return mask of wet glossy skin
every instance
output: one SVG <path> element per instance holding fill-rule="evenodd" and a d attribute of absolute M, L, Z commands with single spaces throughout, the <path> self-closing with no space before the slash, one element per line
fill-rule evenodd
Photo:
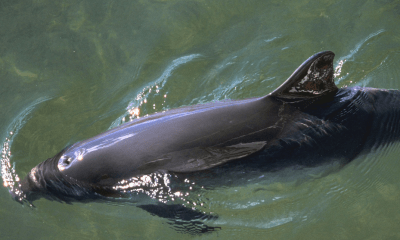
<path fill-rule="evenodd" d="M 265 98 L 259 98 L 242 101 L 233 101 L 222 103 L 208 104 L 207 109 L 203 106 L 199 109 L 192 107 L 186 111 L 181 110 L 176 114 L 172 111 L 152 116 L 154 120 L 146 119 L 135 121 L 91 139 L 75 144 L 66 150 L 59 162 L 59 168 L 63 169 L 62 173 L 75 179 L 94 183 L 107 181 L 111 179 L 119 179 L 141 174 L 146 174 L 157 171 L 168 170 L 172 167 L 170 161 L 162 161 L 165 155 L 185 150 L 194 152 L 196 148 L 217 147 L 224 147 L 238 144 L 265 141 L 269 141 L 277 127 L 273 127 L 278 120 L 279 104 L 272 104 L 273 99 Z M 65 158 L 71 158 L 70 164 L 64 164 Z"/>

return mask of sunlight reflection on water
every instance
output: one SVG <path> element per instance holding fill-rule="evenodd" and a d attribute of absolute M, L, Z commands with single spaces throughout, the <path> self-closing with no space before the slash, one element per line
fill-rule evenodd
<path fill-rule="evenodd" d="M 18 133 L 19 131 L 29 119 L 29 114 L 34 110 L 37 105 L 50 99 L 47 97 L 43 97 L 38 99 L 25 109 L 19 114 L 17 116 L 7 129 L 9 134 L 5 139 L 3 143 L 2 153 L 1 160 L 1 174 L 3 181 L 3 185 L 8 188 L 11 194 L 14 195 L 14 198 L 18 199 L 20 202 L 24 200 L 25 196 L 20 190 L 20 179 L 18 175 L 15 170 L 15 165 L 11 166 L 11 146 L 14 138 Z"/>

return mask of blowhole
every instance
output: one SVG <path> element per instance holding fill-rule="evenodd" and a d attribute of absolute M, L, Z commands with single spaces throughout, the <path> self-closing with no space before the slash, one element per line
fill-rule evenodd
<path fill-rule="evenodd" d="M 72 161 L 72 159 L 71 158 L 67 158 L 63 160 L 63 163 L 67 165 L 71 163 Z"/>

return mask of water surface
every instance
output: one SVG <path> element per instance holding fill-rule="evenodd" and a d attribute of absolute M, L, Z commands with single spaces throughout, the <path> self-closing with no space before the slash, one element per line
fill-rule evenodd
<path fill-rule="evenodd" d="M 22 178 L 38 163 L 54 155 L 68 145 L 93 136 L 133 118 L 178 107 L 227 99 L 241 99 L 266 95 L 280 85 L 303 61 L 316 52 L 330 50 L 335 52 L 336 82 L 339 87 L 358 86 L 393 89 L 400 89 L 400 37 L 399 26 L 400 3 L 396 1 L 256 1 L 179 1 L 102 1 L 96 0 L 68 1 L 1 1 L 0 8 L 0 138 L 2 145 L 3 185 L 17 175 Z M 36 202 L 36 209 L 13 202 L 6 187 L 0 188 L 0 231 L 2 239 L 78 239 L 184 239 L 192 238 L 223 239 L 400 239 L 398 228 L 400 221 L 400 183 L 399 144 L 393 143 L 358 158 L 339 170 L 334 166 L 275 173 L 248 184 L 203 192 L 199 199 L 207 204 L 207 211 L 218 215 L 219 219 L 207 221 L 210 226 L 219 226 L 223 229 L 214 233 L 194 236 L 180 233 L 172 229 L 165 219 L 159 218 L 131 205 L 95 203 L 69 205 L 42 199 Z"/>

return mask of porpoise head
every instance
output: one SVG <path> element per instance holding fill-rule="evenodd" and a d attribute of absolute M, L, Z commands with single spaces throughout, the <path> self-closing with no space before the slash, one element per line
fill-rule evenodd
<path fill-rule="evenodd" d="M 53 157 L 46 160 L 34 167 L 20 183 L 19 187 L 13 191 L 10 191 L 11 196 L 18 202 L 22 203 L 26 201 L 30 203 L 41 198 L 45 198 L 49 200 L 64 202 L 68 203 L 72 201 L 81 201 L 97 199 L 100 195 L 96 192 L 98 189 L 90 184 L 82 182 L 78 182 L 73 179 L 69 178 L 60 172 L 58 165 L 59 160 L 65 151 L 64 149 Z"/>

